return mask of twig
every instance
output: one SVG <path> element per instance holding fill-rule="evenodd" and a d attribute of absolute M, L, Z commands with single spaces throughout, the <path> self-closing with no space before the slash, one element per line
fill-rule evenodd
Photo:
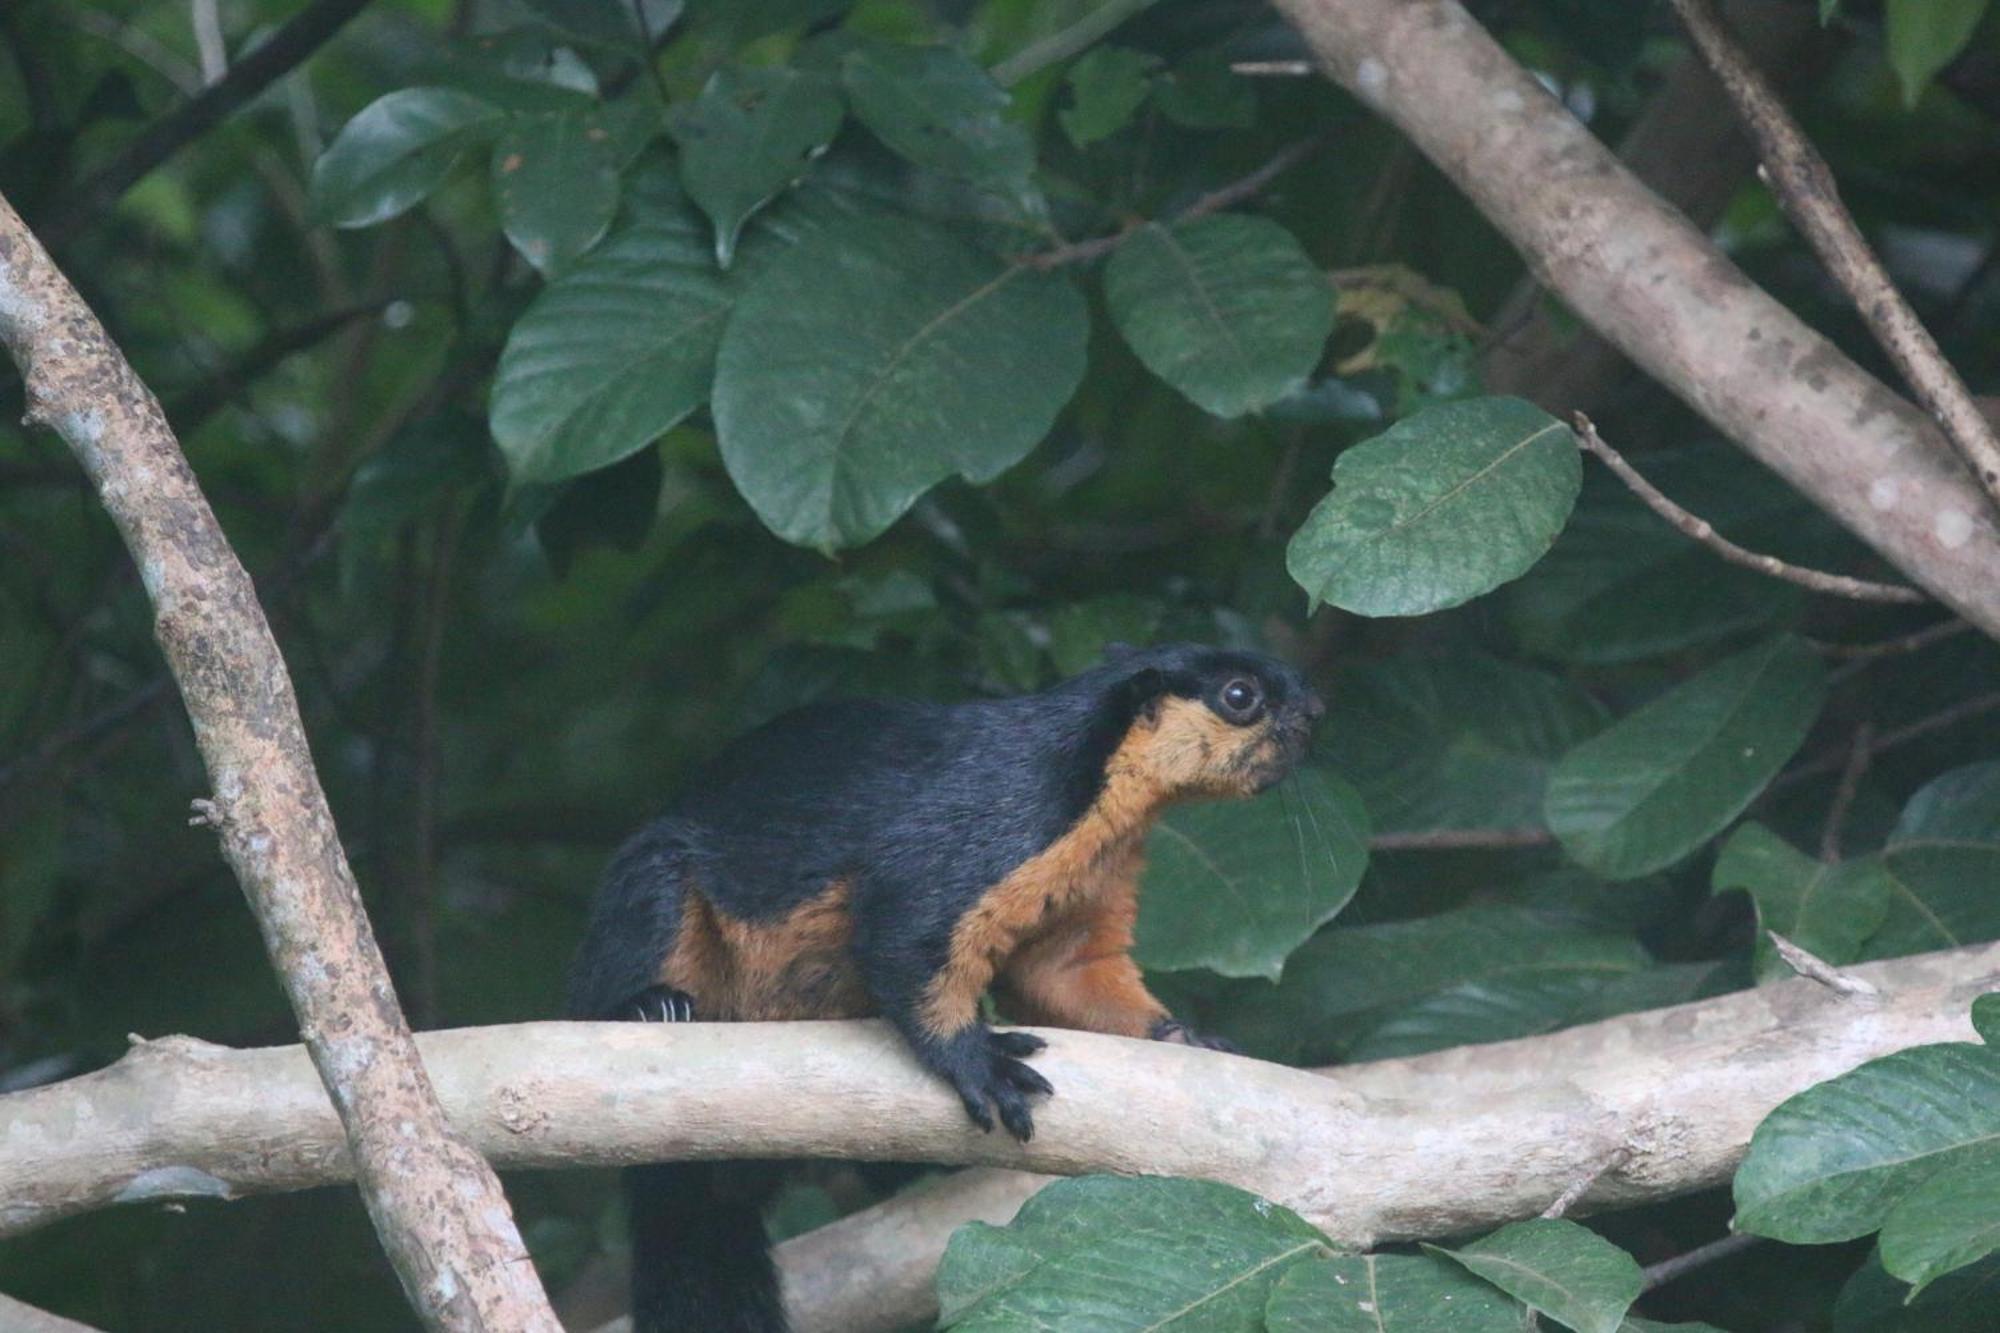
<path fill-rule="evenodd" d="M 1553 835 L 1544 827 L 1523 826 L 1506 828 L 1450 829 L 1379 833 L 1370 838 L 1369 845 L 1372 850 L 1443 850 L 1520 848 L 1546 845 L 1553 841 Z"/>
<path fill-rule="evenodd" d="M 1110 0 L 1067 27 L 1040 40 L 992 66 L 989 71 L 992 78 L 1003 87 L 1011 87 L 1043 69 L 1081 52 L 1127 20 L 1151 6 L 1156 0 Z"/>
<path fill-rule="evenodd" d="M 1672 526 L 1728 562 L 1821 593 L 1866 601 L 1911 604 L 1928 602 L 1926 594 L 1909 587 L 1862 580 L 1801 567 L 1767 554 L 1751 551 L 1719 535 L 1710 523 L 1681 507 L 1650 483 L 1602 439 L 1591 420 L 1579 411 L 1572 416 L 1580 446 L 1600 459 L 1638 498 Z"/>
<path fill-rule="evenodd" d="M 1267 61 L 1243 61 L 1231 63 L 1231 73 L 1251 77 L 1301 77 L 1313 75 L 1317 71 L 1309 60 L 1271 60 Z"/>
<path fill-rule="evenodd" d="M 1678 1279 L 1686 1274 L 1733 1255 L 1762 1242 L 1765 1238 L 1748 1232 L 1730 1234 L 1679 1255 L 1648 1266 L 1643 1271 L 1643 1291 L 1649 1291 Z"/>
<path fill-rule="evenodd" d="M 1616 1149 L 1592 1169 L 1572 1182 L 1542 1211 L 1542 1218 L 1552 1220 L 1561 1219 L 1604 1175 L 1628 1162 L 1634 1151 L 1629 1144 Z"/>
<path fill-rule="evenodd" d="M 307 59 L 368 4 L 370 0 L 316 0 L 230 69 L 227 75 L 151 125 L 109 163 L 51 206 L 37 223 L 40 234 L 68 237 L 101 217 L 117 199 L 144 176 Z"/>
<path fill-rule="evenodd" d="M 1949 728 L 1985 713 L 2000 709 L 2000 690 L 1962 700 L 1956 704 L 1905 726 L 1880 733 L 1872 745 L 1873 752 L 1877 754 Z M 1772 782 L 1770 790 L 1779 790 L 1804 780 L 1838 770 L 1846 760 L 1846 755 L 1837 752 L 1822 755 L 1782 774 Z"/>
<path fill-rule="evenodd" d="M 292 684 L 251 582 L 219 526 L 155 398 L 12 207 L 0 198 L 0 336 L 21 370 L 30 421 L 56 429 L 80 461 L 141 572 L 160 646 L 181 691 L 208 774 L 220 845 L 250 904 L 357 1168 L 360 1191 L 385 1249 L 426 1326 L 441 1330 L 504 1328 L 555 1333 L 556 1324 L 496 1176 L 446 1119 L 393 991 L 312 761 Z"/>
<path fill-rule="evenodd" d="M 1252 173 L 1200 196 L 1172 218 L 1173 222 L 1191 221 L 1220 211 L 1254 196 L 1319 145 L 1321 135 L 1291 143 Z M 1141 219 L 1112 234 L 1062 246 L 1046 251 L 1019 257 L 1017 261 L 1033 268 L 1044 270 L 1095 259 L 1114 250 L 1147 223 Z"/>
<path fill-rule="evenodd" d="M 180 435 L 191 436 L 220 408 L 291 355 L 309 349 L 356 320 L 379 314 L 391 301 L 375 300 L 335 310 L 289 329 L 274 330 L 233 365 L 222 368 L 215 376 L 171 400 L 167 405 L 167 415 Z"/>
<path fill-rule="evenodd" d="M 1840 199 L 1833 173 L 1736 42 L 1711 0 L 1672 0 L 1697 47 L 1725 87 L 1757 145 L 1765 173 L 1786 212 L 1853 302 L 1878 342 L 1978 480 L 1996 512 L 2000 512 L 2000 439 L 1951 365 L 1889 277 Z"/>
<path fill-rule="evenodd" d="M 1855 730 L 1848 759 L 1830 805 L 1823 830 L 1820 851 L 1822 861 L 1829 864 L 1837 863 L 1841 857 L 1841 844 L 1844 825 L 1858 791 L 1860 783 L 1871 761 L 1875 726 L 1870 722 L 1863 722 Z"/>
<path fill-rule="evenodd" d="M 62 1317 L 0 1294 L 0 1328 L 10 1333 L 96 1333 L 95 1327 Z"/>
<path fill-rule="evenodd" d="M 1881 993 L 1873 983 L 1835 968 L 1773 930 L 1766 933 L 1783 962 L 1800 976 L 1814 981 L 1844 996 L 1874 998 Z"/>
<path fill-rule="evenodd" d="M 1913 653 L 1932 644 L 1970 631 L 1975 627 L 1960 619 L 1952 618 L 1903 636 L 1874 642 L 1849 644 L 1817 640 L 1808 640 L 1815 650 L 1830 658 L 1847 659 L 1857 665 L 1884 657 Z"/>

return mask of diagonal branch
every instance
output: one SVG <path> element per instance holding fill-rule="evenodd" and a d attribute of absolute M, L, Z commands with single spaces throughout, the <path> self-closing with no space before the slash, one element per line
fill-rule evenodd
<path fill-rule="evenodd" d="M 1724 86 L 1756 142 L 1764 170 L 1781 204 L 1849 297 L 1887 355 L 1978 480 L 1996 511 L 2000 513 L 2000 438 L 1975 403 L 1970 392 L 1894 284 L 1842 203 L 1830 168 L 1735 41 L 1711 0 L 1673 0 L 1674 7 L 1702 54 Z"/>
<path fill-rule="evenodd" d="M 56 429 L 76 456 L 129 549 L 154 610 L 154 632 L 184 699 L 214 794 L 196 806 L 221 837 L 222 849 L 251 905 L 324 1089 L 338 1109 L 336 1137 L 358 1165 L 361 1195 L 412 1303 L 432 1328 L 553 1330 L 556 1326 L 494 1172 L 447 1123 L 395 996 L 311 760 L 292 685 L 249 578 L 226 540 L 155 398 L 12 207 L 0 198 L 0 338 L 23 373 L 29 421 Z"/>
<path fill-rule="evenodd" d="M 316 0 L 233 66 L 226 75 L 149 126 L 112 161 L 73 188 L 36 220 L 42 235 L 67 237 L 98 220 L 123 194 L 147 174 L 312 55 L 370 2 L 366 0 Z"/>
<path fill-rule="evenodd" d="M 1646 188 L 1455 0 L 1274 0 L 1331 76 L 1403 131 L 1520 251 L 1537 277 L 1571 309 L 1729 437 L 1878 551 L 1887 561 L 1991 636 L 2000 637 L 2000 526 L 1983 494 L 1923 413 L 1879 383 L 1737 269 L 1705 235 Z"/>

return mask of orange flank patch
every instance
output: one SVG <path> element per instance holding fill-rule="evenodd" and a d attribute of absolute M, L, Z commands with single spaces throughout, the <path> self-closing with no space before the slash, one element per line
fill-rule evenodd
<path fill-rule="evenodd" d="M 688 888 L 676 941 L 661 968 L 659 981 L 693 996 L 699 1019 L 748 1021 L 862 1017 L 875 1010 L 852 959 L 848 884 L 836 880 L 818 895 L 769 921 L 744 921 L 722 914 L 698 889 Z"/>

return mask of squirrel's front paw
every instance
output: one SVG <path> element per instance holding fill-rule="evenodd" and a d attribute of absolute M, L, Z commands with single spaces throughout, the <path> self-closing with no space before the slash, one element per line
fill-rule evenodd
<path fill-rule="evenodd" d="M 694 1019 L 693 999 L 687 993 L 664 985 L 655 985 L 633 996 L 627 1003 L 623 1017 L 630 1021 L 653 1022 L 688 1022 Z"/>
<path fill-rule="evenodd" d="M 1155 1023 L 1149 1035 L 1151 1039 L 1233 1054 L 1242 1054 L 1241 1048 L 1227 1039 L 1199 1034 L 1177 1019 L 1165 1018 Z"/>
<path fill-rule="evenodd" d="M 1028 1097 L 1053 1094 L 1053 1086 L 1022 1059 L 1042 1051 L 1047 1043 L 1027 1032 L 996 1032 L 976 1025 L 952 1040 L 945 1073 L 957 1091 L 970 1118 L 985 1131 L 992 1131 L 996 1109 L 1000 1122 L 1014 1138 L 1025 1143 L 1033 1136 L 1033 1123 Z"/>

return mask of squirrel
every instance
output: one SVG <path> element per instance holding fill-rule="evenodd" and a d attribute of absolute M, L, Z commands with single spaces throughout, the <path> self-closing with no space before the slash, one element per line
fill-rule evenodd
<path fill-rule="evenodd" d="M 1189 1029 L 1149 992 L 1131 955 L 1144 838 L 1162 810 L 1180 800 L 1253 796 L 1283 779 L 1303 758 L 1324 705 L 1297 670 L 1267 655 L 1185 644 L 1136 649 L 1114 644 L 1103 664 L 1036 694 L 949 704 L 883 698 L 809 704 L 741 737 L 697 775 L 677 804 L 623 845 L 605 872 L 570 979 L 569 1014 L 587 1020 L 726 1021 L 887 1017 L 920 1063 L 951 1087 L 982 1131 L 998 1122 L 1023 1143 L 1034 1133 L 1030 1100 L 1054 1089 L 1026 1060 L 1045 1047 L 1033 1034 L 989 1028 L 979 1010 L 988 989 L 1011 1021 L 1234 1050 Z M 634 1333 L 687 1330 L 782 1333 L 786 1326 L 760 1210 L 776 1182 L 776 1164 L 692 1162 L 628 1168 Z"/>

